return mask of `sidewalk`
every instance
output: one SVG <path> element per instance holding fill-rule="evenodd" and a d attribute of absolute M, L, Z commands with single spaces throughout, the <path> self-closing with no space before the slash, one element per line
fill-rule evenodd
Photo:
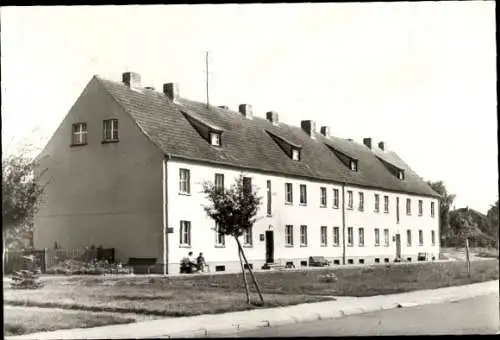
<path fill-rule="evenodd" d="M 208 335 L 212 333 L 233 333 L 239 330 L 247 330 L 262 327 L 271 327 L 276 325 L 309 321 L 328 318 L 337 318 L 342 316 L 400 307 L 408 307 L 425 304 L 439 303 L 483 295 L 499 294 L 499 280 L 461 286 L 450 287 L 431 290 L 424 290 L 405 293 L 358 298 L 354 297 L 339 297 L 334 301 L 330 301 L 292 306 L 210 315 L 155 320 L 123 325 L 115 325 L 82 329 L 74 329 L 30 334 L 13 337 L 6 337 L 6 339 L 103 339 L 138 338 L 194 337 Z"/>

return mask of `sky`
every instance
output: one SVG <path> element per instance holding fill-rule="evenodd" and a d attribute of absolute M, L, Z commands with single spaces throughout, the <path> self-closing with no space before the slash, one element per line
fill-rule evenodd
<path fill-rule="evenodd" d="M 143 84 L 161 89 L 163 83 L 178 82 L 181 96 L 198 101 L 206 101 L 205 52 L 209 51 L 209 101 L 215 105 L 227 105 L 236 111 L 240 103 L 252 104 L 254 115 L 264 117 L 268 110 L 278 111 L 280 121 L 297 126 L 305 119 L 315 120 L 317 126 L 330 125 L 332 135 L 361 142 L 364 137 L 372 137 L 375 144 L 382 140 L 425 180 L 443 180 L 449 192 L 456 194 L 456 208 L 466 206 L 484 212 L 498 199 L 498 145 L 497 138 L 495 5 L 493 1 L 450 2 L 349 3 L 221 5 L 55 6 L 1 7 L 2 151 L 4 155 L 15 153 L 28 144 L 41 151 L 94 74 L 119 81 L 123 72 L 132 71 L 140 73 Z"/>

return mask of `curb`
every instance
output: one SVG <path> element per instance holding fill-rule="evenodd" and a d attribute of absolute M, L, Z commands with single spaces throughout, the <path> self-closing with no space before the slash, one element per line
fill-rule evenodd
<path fill-rule="evenodd" d="M 248 331 L 262 328 L 282 326 L 298 323 L 341 318 L 343 317 L 399 308 L 408 308 L 426 305 L 450 302 L 492 294 L 491 290 L 486 290 L 481 292 L 462 294 L 459 297 L 455 296 L 440 296 L 431 298 L 424 301 L 396 302 L 389 302 L 372 306 L 347 308 L 320 313 L 313 313 L 298 317 L 293 315 L 276 321 L 267 320 L 243 322 L 238 324 L 232 324 L 231 327 L 221 325 L 213 327 L 207 327 L 193 331 L 184 331 L 177 333 L 172 333 L 161 336 L 166 338 L 187 337 L 206 337 L 222 335 L 234 335 L 241 331 Z"/>

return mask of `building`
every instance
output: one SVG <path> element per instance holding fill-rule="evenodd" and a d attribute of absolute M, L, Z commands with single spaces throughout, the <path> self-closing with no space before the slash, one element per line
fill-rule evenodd
<path fill-rule="evenodd" d="M 156 258 L 159 272 L 178 273 L 180 260 L 188 251 L 203 252 L 212 269 L 230 271 L 240 268 L 235 240 L 218 235 L 213 221 L 208 218 L 202 208 L 205 198 L 200 191 L 203 180 L 216 181 L 222 185 L 230 185 L 241 172 L 259 189 L 264 202 L 251 234 L 244 236 L 247 259 L 258 269 L 266 262 L 280 263 L 293 262 L 296 267 L 304 265 L 310 256 L 323 256 L 335 263 L 384 263 L 398 258 L 416 260 L 419 253 L 426 252 L 429 260 L 439 257 L 439 196 L 406 164 L 382 142 L 372 146 L 372 139 L 365 137 L 363 144 L 331 136 L 329 127 L 322 127 L 318 133 L 314 121 L 304 119 L 298 127 L 280 123 L 277 112 L 267 112 L 265 118 L 254 116 L 251 105 L 241 104 L 237 112 L 188 100 L 180 96 L 178 84 L 166 83 L 161 92 L 141 85 L 139 73 L 127 72 L 120 83 L 93 76 L 38 158 L 40 169 L 47 169 L 50 180 L 41 207 L 35 218 L 34 244 L 38 248 L 52 248 L 56 241 L 60 249 L 94 245 L 115 249 L 115 259 L 125 262 L 130 258 Z"/>

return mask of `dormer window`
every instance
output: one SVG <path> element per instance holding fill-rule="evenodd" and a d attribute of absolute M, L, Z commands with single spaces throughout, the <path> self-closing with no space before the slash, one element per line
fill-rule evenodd
<path fill-rule="evenodd" d="M 357 171 L 358 169 L 358 165 L 356 160 L 350 160 L 350 169 L 353 171 Z"/>
<path fill-rule="evenodd" d="M 300 160 L 300 151 L 297 149 L 292 149 L 292 159 L 298 161 Z"/>
<path fill-rule="evenodd" d="M 215 132 L 211 132 L 210 135 L 210 139 L 211 145 L 218 146 L 222 145 L 221 144 L 221 137 L 220 133 Z"/>
<path fill-rule="evenodd" d="M 400 180 L 404 180 L 404 171 L 402 170 L 398 170 L 397 173 L 398 177 Z"/>

